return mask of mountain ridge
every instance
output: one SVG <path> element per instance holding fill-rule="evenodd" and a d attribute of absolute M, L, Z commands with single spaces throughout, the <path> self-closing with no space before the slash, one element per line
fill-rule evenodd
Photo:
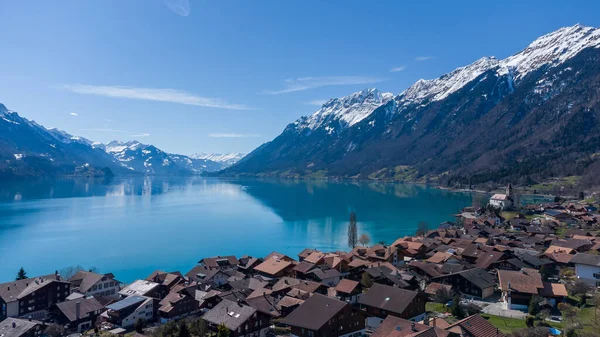
<path fill-rule="evenodd" d="M 420 80 L 399 94 L 375 107 L 366 104 L 369 111 L 356 123 L 345 128 L 338 128 L 342 110 L 330 111 L 327 116 L 339 116 L 306 131 L 306 121 L 313 116 L 319 116 L 324 107 L 313 114 L 290 123 L 278 137 L 260 146 L 238 163 L 220 173 L 224 175 L 247 175 L 304 177 L 324 177 L 432 181 L 484 183 L 488 181 L 529 180 L 561 174 L 552 169 L 540 167 L 532 158 L 565 168 L 563 174 L 571 173 L 584 174 L 594 163 L 595 140 L 592 133 L 574 133 L 576 119 L 590 123 L 590 129 L 598 130 L 598 98 L 593 90 L 600 87 L 599 53 L 600 29 L 575 25 L 541 36 L 522 50 L 502 60 L 491 57 L 485 57 L 432 80 Z M 569 137 L 569 146 L 552 148 L 565 134 Z M 577 157 L 575 162 L 566 161 L 565 157 Z"/>

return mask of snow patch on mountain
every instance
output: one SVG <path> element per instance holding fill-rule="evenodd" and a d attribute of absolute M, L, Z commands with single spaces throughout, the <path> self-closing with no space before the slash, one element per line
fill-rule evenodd
<path fill-rule="evenodd" d="M 191 157 L 189 158 L 205 160 L 209 160 L 214 162 L 221 163 L 227 166 L 232 165 L 242 159 L 246 154 L 244 153 L 229 153 L 225 154 L 213 153 L 195 153 L 189 156 Z"/>

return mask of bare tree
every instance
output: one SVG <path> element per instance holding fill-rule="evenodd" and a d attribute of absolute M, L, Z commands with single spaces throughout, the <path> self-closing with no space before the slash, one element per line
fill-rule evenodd
<path fill-rule="evenodd" d="M 453 300 L 452 299 L 454 295 L 452 290 L 444 287 L 437 290 L 433 298 L 435 302 L 444 304 L 451 300 Z"/>
<path fill-rule="evenodd" d="M 416 232 L 416 236 L 424 236 L 427 234 L 428 230 L 428 225 L 427 223 L 422 221 L 423 222 L 419 222 Z"/>
<path fill-rule="evenodd" d="M 370 243 L 371 239 L 369 235 L 365 233 L 364 233 L 359 237 L 358 241 L 361 245 L 366 246 Z"/>
<path fill-rule="evenodd" d="M 78 265 L 74 266 L 70 266 L 63 268 L 60 271 L 59 269 L 59 273 L 63 279 L 69 279 L 77 273 L 77 272 L 85 270 L 81 265 Z"/>
<path fill-rule="evenodd" d="M 352 249 L 356 247 L 358 238 L 357 233 L 357 225 L 356 214 L 352 211 L 350 214 L 350 218 L 348 228 L 348 246 Z"/>

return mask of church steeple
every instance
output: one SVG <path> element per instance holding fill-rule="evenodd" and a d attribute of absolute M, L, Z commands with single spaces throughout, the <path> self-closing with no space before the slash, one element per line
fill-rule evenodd
<path fill-rule="evenodd" d="M 506 188 L 506 195 L 509 199 L 510 198 L 513 196 L 512 186 L 511 183 L 508 183 L 507 187 Z"/>

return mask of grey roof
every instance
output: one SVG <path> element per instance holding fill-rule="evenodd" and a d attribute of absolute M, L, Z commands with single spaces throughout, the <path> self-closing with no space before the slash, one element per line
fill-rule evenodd
<path fill-rule="evenodd" d="M 92 272 L 84 271 L 79 271 L 68 280 L 71 282 L 75 282 L 79 283 L 79 291 L 83 293 L 88 292 L 92 287 L 94 285 L 102 279 L 105 275 Z"/>
<path fill-rule="evenodd" d="M 320 328 L 341 311 L 347 304 L 345 302 L 319 294 L 314 294 L 303 303 L 285 318 L 282 322 L 287 325 L 313 330 L 317 330 Z"/>
<path fill-rule="evenodd" d="M 212 324 L 218 325 L 223 324 L 232 331 L 235 330 L 247 321 L 257 310 L 249 306 L 236 302 L 224 299 L 222 301 L 204 315 L 203 319 Z"/>
<path fill-rule="evenodd" d="M 72 301 L 68 301 L 57 304 L 58 309 L 66 316 L 69 321 L 73 322 L 77 321 L 76 312 L 77 303 L 80 302 L 80 318 L 87 317 L 88 313 L 92 313 L 96 311 L 101 310 L 104 306 L 94 298 L 92 297 L 90 298 L 80 299 Z"/>
<path fill-rule="evenodd" d="M 475 285 L 481 289 L 483 289 L 495 286 L 496 280 L 493 276 L 488 273 L 483 269 L 479 268 L 475 268 L 464 271 L 456 273 L 457 274 L 468 280 Z"/>
<path fill-rule="evenodd" d="M 596 255 L 581 253 L 577 253 L 570 261 L 570 263 L 576 264 L 580 264 L 594 266 L 600 266 L 600 256 Z"/>
<path fill-rule="evenodd" d="M 139 305 L 143 302 L 147 300 L 148 298 L 141 296 L 131 296 L 122 300 L 109 305 L 105 308 L 112 310 L 119 311 L 134 305 Z"/>
<path fill-rule="evenodd" d="M 39 324 L 34 321 L 30 321 L 16 318 L 8 318 L 1 322 L 0 323 L 0 336 L 5 337 L 19 337 L 26 334 L 33 329 Z M 12 327 L 14 322 L 14 328 Z"/>
<path fill-rule="evenodd" d="M 361 297 L 359 301 L 360 304 L 369 306 L 395 313 L 402 314 L 418 294 L 417 292 L 397 288 L 376 283 L 365 293 Z"/>
<path fill-rule="evenodd" d="M 137 280 L 122 289 L 119 293 L 124 296 L 130 296 L 134 295 L 137 296 L 141 296 L 145 295 L 160 285 L 155 282 L 144 280 Z"/>

